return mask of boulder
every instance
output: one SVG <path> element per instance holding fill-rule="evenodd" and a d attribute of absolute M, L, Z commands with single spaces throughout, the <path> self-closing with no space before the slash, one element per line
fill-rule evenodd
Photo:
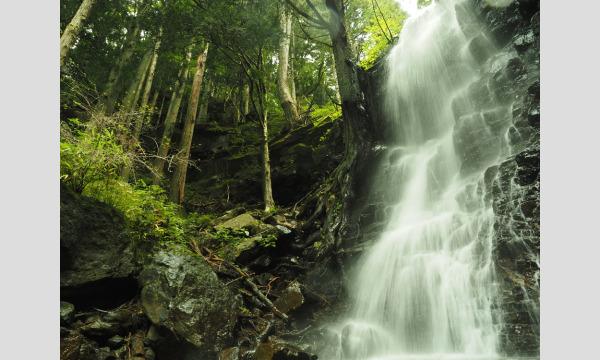
<path fill-rule="evenodd" d="M 242 230 L 252 230 L 256 231 L 260 226 L 261 222 L 248 213 L 244 213 L 215 226 L 215 230 L 233 230 L 237 231 Z"/>
<path fill-rule="evenodd" d="M 238 310 L 241 305 L 241 300 L 232 294 L 229 290 L 217 277 L 205 260 L 193 254 L 182 247 L 174 247 L 169 250 L 162 250 L 156 253 L 149 263 L 145 265 L 140 275 L 139 280 L 142 287 L 141 300 L 144 312 L 153 324 L 167 328 L 196 347 L 207 357 L 214 357 L 218 351 L 226 346 L 230 340 L 233 329 L 236 323 Z"/>
<path fill-rule="evenodd" d="M 300 284 L 296 281 L 292 282 L 289 285 L 277 299 L 274 303 L 274 305 L 277 309 L 286 314 L 300 307 L 304 302 L 304 298 L 301 291 Z"/>
<path fill-rule="evenodd" d="M 259 344 L 255 352 L 255 360 L 316 360 L 317 356 L 310 354 L 303 349 L 293 344 L 288 343 L 277 337 L 271 336 L 268 340 Z"/>
<path fill-rule="evenodd" d="M 66 324 L 70 323 L 73 319 L 75 311 L 75 308 L 73 304 L 64 301 L 60 301 L 60 318 L 61 324 Z"/>
<path fill-rule="evenodd" d="M 124 219 L 115 209 L 108 205 L 87 197 L 76 194 L 61 183 L 60 222 L 61 273 L 60 278 L 61 287 L 75 287 L 84 284 L 108 278 L 125 278 L 132 275 L 135 270 L 132 247 L 132 242 L 127 233 Z"/>
<path fill-rule="evenodd" d="M 238 360 L 240 351 L 238 347 L 232 347 L 224 350 L 219 353 L 218 360 Z"/>

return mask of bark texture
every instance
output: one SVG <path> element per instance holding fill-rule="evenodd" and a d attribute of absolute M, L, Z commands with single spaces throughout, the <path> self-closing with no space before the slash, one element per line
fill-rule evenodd
<path fill-rule="evenodd" d="M 211 79 L 207 77 L 204 82 L 198 113 L 197 119 L 197 123 L 206 122 L 208 117 L 208 107 L 212 93 L 213 84 Z"/>
<path fill-rule="evenodd" d="M 133 133 L 127 133 L 127 142 L 123 145 L 128 152 L 135 147 L 137 140 L 140 136 L 136 136 L 136 129 L 142 115 L 142 114 L 135 114 L 136 107 L 140 97 L 151 59 L 152 52 L 148 51 L 144 56 L 141 61 L 134 77 L 123 101 L 122 110 L 126 112 L 125 114 L 127 127 L 129 128 L 134 120 L 134 126 Z M 132 167 L 127 166 L 123 166 L 121 170 L 121 176 L 124 181 L 128 181 Z"/>
<path fill-rule="evenodd" d="M 130 60 L 135 50 L 135 45 L 140 33 L 140 28 L 136 21 L 136 24 L 128 31 L 125 42 L 123 46 L 121 54 L 115 66 L 111 70 L 104 90 L 101 97 L 101 101 L 104 107 L 105 113 L 110 115 L 114 112 L 116 100 L 118 95 L 118 88 L 120 79 L 124 68 Z"/>
<path fill-rule="evenodd" d="M 265 111 L 263 120 L 261 122 L 262 132 L 261 136 L 262 144 L 262 161 L 263 183 L 263 199 L 266 213 L 272 210 L 275 208 L 275 202 L 273 198 L 270 157 L 268 140 L 269 141 L 268 129 L 267 114 Z"/>
<path fill-rule="evenodd" d="M 334 59 L 339 91 L 341 97 L 344 126 L 344 133 L 347 155 L 353 156 L 356 151 L 356 146 L 362 139 L 367 137 L 366 125 L 364 121 L 368 116 L 365 109 L 363 97 L 359 82 L 357 70 L 352 62 L 353 56 L 353 52 L 347 34 L 345 23 L 345 12 L 342 0 L 326 0 L 326 4 L 329 10 L 330 14 L 329 26 L 328 31 L 332 42 Z"/>
<path fill-rule="evenodd" d="M 181 204 L 184 198 L 185 183 L 193 134 L 198 107 L 199 100 L 205 68 L 208 51 L 208 42 L 197 58 L 196 70 L 188 103 L 187 113 L 185 118 L 183 132 L 181 138 L 179 150 L 175 158 L 175 169 L 172 180 L 170 190 L 170 199 L 174 202 Z"/>
<path fill-rule="evenodd" d="M 148 51 L 142 58 L 134 76 L 128 89 L 123 100 L 121 109 L 131 114 L 135 109 L 139 100 L 140 96 L 144 83 L 150 61 L 151 60 L 152 52 Z"/>
<path fill-rule="evenodd" d="M 294 127 L 298 122 L 299 117 L 297 108 L 294 97 L 291 90 L 290 80 L 290 53 L 292 29 L 292 16 L 287 7 L 281 4 L 279 11 L 279 21 L 280 33 L 278 59 L 279 59 L 278 72 L 278 91 L 281 104 L 284 111 L 287 122 L 290 129 Z M 293 77 L 291 80 L 293 82 Z"/>
<path fill-rule="evenodd" d="M 156 67 L 161 42 L 160 37 L 155 44 L 152 54 L 152 56 L 148 66 L 147 74 L 145 78 L 145 84 L 144 89 L 141 100 L 140 107 L 140 113 L 138 117 L 136 117 L 136 122 L 133 135 L 135 141 L 139 140 L 142 130 L 143 125 L 148 113 L 147 107 L 149 99 L 155 73 Z"/>
<path fill-rule="evenodd" d="M 241 122 L 245 122 L 248 115 L 250 111 L 250 86 L 247 82 L 242 85 L 242 89 L 240 98 L 241 118 Z"/>
<path fill-rule="evenodd" d="M 72 47 L 79 35 L 97 0 L 84 0 L 81 4 L 72 20 L 70 22 L 66 27 L 60 39 L 60 66 L 63 67 L 66 60 Z"/>
<path fill-rule="evenodd" d="M 185 89 L 185 85 L 188 75 L 188 65 L 191 58 L 191 51 L 187 51 L 186 58 L 183 67 L 180 69 L 178 79 L 175 84 L 167 112 L 160 144 L 154 164 L 153 182 L 155 185 L 159 185 L 164 173 L 165 158 L 166 158 L 170 149 L 172 135 L 177 119 Z"/>

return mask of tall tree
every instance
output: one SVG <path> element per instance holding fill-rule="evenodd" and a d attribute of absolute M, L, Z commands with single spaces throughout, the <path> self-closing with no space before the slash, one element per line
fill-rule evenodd
<path fill-rule="evenodd" d="M 178 78 L 173 88 L 171 99 L 164 122 L 164 127 L 157 155 L 153 163 L 154 170 L 153 175 L 153 183 L 156 185 L 160 184 L 164 171 L 165 160 L 169 152 L 172 137 L 181 104 L 185 91 L 185 85 L 188 75 L 188 66 L 192 56 L 191 49 L 186 52 L 186 56 L 178 75 Z"/>
<path fill-rule="evenodd" d="M 152 88 L 160 46 L 161 42 L 160 35 L 156 42 L 153 50 L 151 60 L 149 63 L 147 73 L 145 79 L 145 85 L 141 100 L 140 107 L 140 113 L 138 117 L 136 117 L 136 121 L 133 134 L 133 141 L 138 141 L 139 140 L 144 122 L 147 116 L 148 110 L 147 108 L 150 94 Z"/>
<path fill-rule="evenodd" d="M 105 113 L 110 114 L 114 113 L 118 92 L 118 87 L 124 68 L 129 62 L 134 53 L 136 44 L 138 40 L 141 30 L 138 22 L 136 18 L 134 25 L 128 30 L 125 42 L 122 47 L 121 55 L 114 66 L 111 69 L 108 79 L 101 97 L 101 101 L 104 108 Z"/>
<path fill-rule="evenodd" d="M 278 57 L 279 61 L 278 68 L 278 91 L 281 104 L 285 114 L 289 129 L 291 129 L 297 125 L 299 117 L 297 105 L 295 99 L 295 86 L 293 87 L 294 91 L 294 95 L 292 95 L 292 88 L 293 78 L 290 79 L 290 54 L 292 31 L 292 17 L 288 7 L 284 4 L 280 4 L 279 9 L 279 23 L 280 33 Z"/>
<path fill-rule="evenodd" d="M 148 68 L 150 64 L 152 56 L 152 51 L 148 50 L 141 59 L 134 76 L 126 92 L 122 102 L 122 110 L 130 114 L 135 111 L 140 98 L 146 76 L 148 72 Z"/>
<path fill-rule="evenodd" d="M 298 7 L 293 0 L 285 0 L 297 13 L 308 21 L 312 26 L 326 30 L 331 41 L 337 78 L 338 87 L 341 99 L 344 125 L 344 138 L 346 153 L 346 161 L 341 166 L 349 167 L 358 151 L 357 146 L 363 138 L 367 139 L 367 129 L 364 121 L 367 116 L 362 92 L 359 84 L 357 68 L 352 48 L 347 35 L 345 5 L 345 0 L 324 0 L 329 15 L 327 19 L 318 9 L 311 0 L 304 0 L 310 10 L 307 12 Z"/>
<path fill-rule="evenodd" d="M 83 28 L 83 26 L 90 14 L 94 5 L 97 0 L 83 0 L 75 15 L 63 32 L 60 39 L 60 66 L 63 66 L 69 54 L 71 48 L 75 42 Z"/>
<path fill-rule="evenodd" d="M 146 82 L 140 106 L 143 112 L 148 104 L 149 99 L 151 90 L 153 85 L 159 53 L 161 44 L 162 28 L 159 33 L 158 37 L 155 43 L 153 51 L 152 59 L 149 66 L 148 73 L 146 78 Z"/>
<path fill-rule="evenodd" d="M 247 67 L 248 80 L 250 84 L 250 97 L 254 110 L 256 111 L 261 128 L 261 146 L 262 168 L 263 202 L 265 211 L 268 212 L 275 208 L 275 202 L 273 197 L 271 171 L 269 144 L 268 119 L 267 99 L 266 74 L 264 62 L 264 56 L 263 49 L 259 48 L 256 60 L 247 62 L 245 66 Z"/>
<path fill-rule="evenodd" d="M 175 169 L 171 183 L 170 192 L 170 198 L 173 202 L 182 203 L 184 198 L 185 184 L 192 141 L 199 100 L 206 64 L 209 46 L 207 41 L 197 59 L 195 74 L 193 80 L 191 91 L 187 107 L 187 111 L 180 143 L 179 151 L 175 156 Z"/>
<path fill-rule="evenodd" d="M 208 108 L 210 100 L 212 96 L 213 82 L 209 77 L 204 80 L 204 84 L 202 92 L 201 97 L 197 119 L 197 123 L 206 122 L 208 119 Z"/>

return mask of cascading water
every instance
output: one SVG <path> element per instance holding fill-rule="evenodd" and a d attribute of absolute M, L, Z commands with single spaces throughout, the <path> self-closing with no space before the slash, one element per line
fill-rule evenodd
<path fill-rule="evenodd" d="M 387 81 L 384 88 L 387 119 L 395 132 L 395 145 L 387 149 L 387 160 L 374 179 L 377 186 L 386 186 L 387 199 L 395 199 L 386 228 L 373 247 L 366 252 L 357 266 L 351 288 L 353 306 L 350 315 L 339 327 L 340 346 L 335 356 L 342 359 L 491 359 L 497 357 L 497 322 L 492 311 L 495 298 L 494 266 L 492 256 L 494 214 L 485 190 L 484 170 L 507 156 L 510 151 L 505 135 L 510 124 L 510 104 L 498 103 L 485 109 L 480 107 L 468 87 L 480 79 L 483 62 L 473 54 L 473 38 L 486 39 L 476 20 L 470 15 L 468 4 L 460 0 L 435 0 L 426 8 L 418 9 L 416 0 L 397 0 L 410 16 L 405 23 L 399 41 L 387 57 Z M 487 53 L 492 60 L 498 52 L 489 41 L 477 41 L 477 51 Z"/>

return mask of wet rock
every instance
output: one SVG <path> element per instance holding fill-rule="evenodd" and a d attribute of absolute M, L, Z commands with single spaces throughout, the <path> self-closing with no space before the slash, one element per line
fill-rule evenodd
<path fill-rule="evenodd" d="M 490 41 L 484 34 L 480 34 L 471 40 L 468 46 L 470 52 L 475 60 L 480 63 L 484 63 L 491 55 L 490 45 Z"/>
<path fill-rule="evenodd" d="M 251 229 L 255 230 L 259 228 L 261 222 L 253 217 L 250 213 L 244 213 L 215 226 L 215 230 L 222 230 L 226 229 L 233 230 L 246 230 Z"/>
<path fill-rule="evenodd" d="M 146 348 L 144 355 L 145 355 L 145 359 L 143 360 L 155 360 L 156 358 L 155 352 L 150 348 Z"/>
<path fill-rule="evenodd" d="M 517 35 L 513 41 L 513 44 L 516 50 L 520 52 L 523 52 L 528 48 L 535 43 L 535 36 L 533 30 L 531 30 L 527 32 L 528 33 Z"/>
<path fill-rule="evenodd" d="M 80 349 L 82 344 L 82 336 L 77 333 L 73 333 L 68 336 L 64 337 L 61 336 L 60 343 L 60 360 L 78 360 L 79 358 Z"/>
<path fill-rule="evenodd" d="M 144 311 L 153 324 L 167 328 L 196 347 L 207 356 L 215 356 L 217 351 L 223 348 L 230 339 L 236 322 L 238 309 L 241 304 L 240 299 L 232 294 L 228 289 L 217 277 L 205 260 L 191 253 L 184 248 L 175 247 L 169 250 L 162 250 L 155 255 L 150 263 L 144 266 L 139 279 L 142 285 L 141 300 Z"/>
<path fill-rule="evenodd" d="M 60 279 L 61 287 L 72 287 L 108 278 L 123 278 L 129 276 L 135 272 L 131 239 L 127 235 L 124 219 L 115 209 L 107 205 L 89 198 L 76 194 L 61 184 L 60 223 L 61 269 Z"/>
<path fill-rule="evenodd" d="M 157 342 L 161 340 L 161 335 L 156 327 L 157 326 L 151 325 L 148 330 L 146 334 L 146 340 L 150 345 Z"/>
<path fill-rule="evenodd" d="M 282 225 L 281 225 L 278 224 L 274 226 L 279 230 L 281 234 L 286 235 L 291 233 L 292 231 L 288 228 Z"/>
<path fill-rule="evenodd" d="M 144 335 L 141 331 L 137 331 L 131 338 L 130 346 L 131 350 L 132 359 L 135 360 L 144 360 L 146 351 L 144 344 Z"/>
<path fill-rule="evenodd" d="M 539 153 L 534 149 L 529 149 L 522 152 L 515 156 L 515 160 L 518 166 L 517 174 L 515 178 L 518 184 L 523 186 L 533 184 L 539 176 L 540 166 L 540 162 Z"/>
<path fill-rule="evenodd" d="M 108 339 L 107 344 L 110 348 L 115 349 L 116 349 L 122 346 L 124 342 L 124 338 L 122 336 L 116 335 Z"/>
<path fill-rule="evenodd" d="M 268 340 L 259 344 L 256 349 L 255 354 L 255 360 L 317 360 L 316 356 L 308 353 L 301 348 L 293 344 L 288 343 L 272 335 Z"/>
<path fill-rule="evenodd" d="M 304 298 L 301 290 L 300 285 L 297 281 L 294 281 L 288 285 L 288 286 L 276 300 L 273 305 L 282 312 L 286 314 L 300 307 L 304 302 Z"/>
<path fill-rule="evenodd" d="M 73 304 L 67 302 L 61 301 L 60 304 L 60 318 L 61 324 L 68 324 L 73 321 L 75 310 L 75 308 Z"/>
<path fill-rule="evenodd" d="M 99 317 L 93 317 L 83 325 L 80 329 L 82 333 L 88 336 L 101 337 L 105 337 L 107 338 L 119 332 L 121 326 L 117 323 L 108 322 Z"/>
<path fill-rule="evenodd" d="M 99 347 L 97 343 L 94 342 L 84 338 L 83 337 L 82 341 L 77 359 L 82 360 L 105 360 L 114 359 L 114 353 L 107 347 Z"/>
<path fill-rule="evenodd" d="M 219 353 L 218 360 L 238 360 L 240 353 L 240 351 L 238 347 L 232 347 L 224 350 Z"/>

